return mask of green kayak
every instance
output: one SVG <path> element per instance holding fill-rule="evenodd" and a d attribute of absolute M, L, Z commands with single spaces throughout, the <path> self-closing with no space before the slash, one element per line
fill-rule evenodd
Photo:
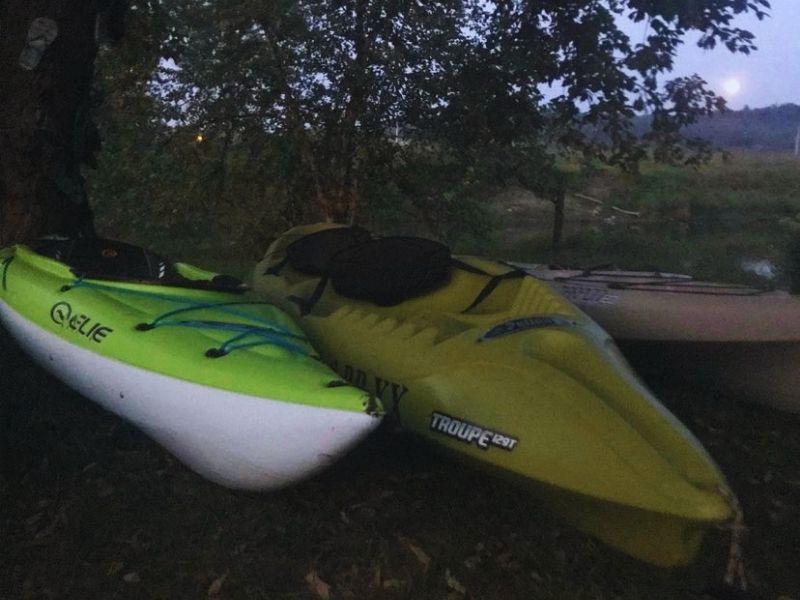
<path fill-rule="evenodd" d="M 44 239 L 31 247 L 19 245 L 0 250 L 0 321 L 32 357 L 66 383 L 109 410 L 134 423 L 197 472 L 211 480 L 233 488 L 264 490 L 287 486 L 330 465 L 378 426 L 383 412 L 372 396 L 346 383 L 320 361 L 311 345 L 289 316 L 271 304 L 248 296 L 238 280 L 167 260 L 135 246 L 106 240 Z"/>

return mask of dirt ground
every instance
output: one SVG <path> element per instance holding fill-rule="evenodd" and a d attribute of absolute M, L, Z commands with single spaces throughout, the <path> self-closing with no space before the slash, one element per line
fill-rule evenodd
<path fill-rule="evenodd" d="M 640 563 L 578 533 L 545 512 L 521 491 L 441 456 L 407 436 L 385 428 L 331 470 L 299 486 L 274 494 L 236 493 L 204 481 L 131 426 L 74 393 L 36 366 L 0 331 L 0 600 L 73 598 L 77 599 L 216 598 L 247 599 L 480 599 L 699 599 L 722 578 L 727 550 L 727 534 L 711 533 L 695 565 L 678 569 L 663 569 Z M 799 600 L 800 592 L 800 415 L 788 415 L 693 391 L 676 391 L 659 385 L 655 392 L 695 431 L 729 477 L 742 502 L 750 529 L 745 548 L 753 598 Z"/>

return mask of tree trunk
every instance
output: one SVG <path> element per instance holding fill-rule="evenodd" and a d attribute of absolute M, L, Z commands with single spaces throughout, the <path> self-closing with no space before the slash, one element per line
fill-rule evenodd
<path fill-rule="evenodd" d="M 91 162 L 99 144 L 99 137 L 90 117 L 91 97 L 96 52 L 95 23 L 100 1 L 40 0 L 0 0 L 0 146 L 0 246 L 54 233 L 73 235 L 92 232 L 92 221 L 80 168 L 81 164 Z"/>
<path fill-rule="evenodd" d="M 552 241 L 552 249 L 559 250 L 562 237 L 564 221 L 565 193 L 562 189 L 553 193 L 551 197 L 555 209 L 554 214 Z"/>

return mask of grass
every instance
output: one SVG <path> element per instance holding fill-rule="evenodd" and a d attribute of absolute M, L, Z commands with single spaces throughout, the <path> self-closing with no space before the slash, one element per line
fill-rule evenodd
<path fill-rule="evenodd" d="M 137 430 L 76 394 L 39 369 L 0 330 L 0 363 L 3 367 L 4 391 L 0 406 L 0 598 L 202 598 L 218 587 L 218 598 L 289 599 L 323 597 L 326 584 L 331 598 L 380 599 L 542 598 L 549 599 L 702 599 L 706 588 L 720 580 L 726 554 L 726 534 L 711 533 L 697 562 L 687 568 L 663 569 L 646 565 L 601 545 L 544 512 L 523 492 L 433 453 L 430 448 L 388 426 L 329 471 L 298 486 L 273 494 L 236 493 L 202 480 Z M 800 573 L 796 568 L 800 542 L 800 418 L 706 394 L 658 386 L 657 393 L 695 431 L 729 477 L 742 502 L 751 528 L 747 545 L 748 573 L 758 598 L 800 597 Z"/>
<path fill-rule="evenodd" d="M 683 238 L 670 232 L 667 226 L 656 232 L 619 227 L 571 234 L 567 235 L 558 249 L 553 249 L 549 233 L 528 233 L 515 238 L 514 242 L 494 250 L 493 254 L 511 260 L 570 266 L 616 265 L 622 268 L 690 273 L 702 279 L 745 283 L 761 287 L 772 285 L 788 287 L 788 275 L 783 265 L 788 265 L 785 251 L 789 239 L 784 236 L 776 237 L 768 232 L 749 231 L 709 234 L 693 238 Z M 778 280 L 774 283 L 742 270 L 741 263 L 743 256 L 769 260 L 781 269 Z"/>
<path fill-rule="evenodd" d="M 558 253 L 551 250 L 552 207 L 548 203 L 529 213 L 503 213 L 494 220 L 468 202 L 455 211 L 465 222 L 452 225 L 455 251 L 534 262 L 589 265 L 612 263 L 628 268 L 657 266 L 666 270 L 687 271 L 701 277 L 765 284 L 742 273 L 739 263 L 743 256 L 768 259 L 781 267 L 795 265 L 795 260 L 784 260 L 789 237 L 800 232 L 800 160 L 793 156 L 738 153 L 725 160 L 718 156 L 709 164 L 696 170 L 644 163 L 638 176 L 626 175 L 607 167 L 584 168 L 574 162 L 561 165 L 568 174 L 569 192 L 589 195 L 604 201 L 606 205 L 641 212 L 641 218 L 631 219 L 608 211 L 586 223 L 576 223 L 582 217 L 580 211 L 569 212 L 565 238 Z M 143 245 L 180 259 L 190 245 L 190 256 L 202 266 L 219 270 L 233 266 L 236 275 L 247 278 L 249 268 L 263 253 L 273 235 L 285 228 L 266 196 L 260 200 L 249 198 L 244 205 L 209 207 L 227 216 L 198 222 L 196 213 L 181 214 L 175 207 L 162 214 L 166 207 L 137 200 L 131 204 L 107 201 L 96 203 L 98 227 L 107 235 Z M 397 223 L 397 231 L 415 231 L 419 225 Z M 785 273 L 777 283 L 787 288 L 789 277 Z M 367 221 L 370 211 L 367 205 L 362 212 Z M 472 229 L 482 230 L 483 234 L 469 234 Z"/>
<path fill-rule="evenodd" d="M 645 164 L 637 178 L 602 167 L 573 173 L 563 240 L 557 251 L 551 247 L 552 209 L 533 203 L 528 211 L 517 206 L 514 213 L 501 218 L 500 227 L 484 246 L 468 249 L 475 252 L 521 261 L 584 266 L 611 264 L 630 269 L 659 269 L 691 273 L 696 277 L 789 288 L 793 274 L 799 272 L 795 239 L 800 231 L 800 159 L 790 156 L 770 156 L 739 154 L 726 161 L 718 159 L 698 170 L 681 169 L 661 165 Z M 777 266 L 779 275 L 776 281 L 768 282 L 744 272 L 741 267 L 742 258 L 765 259 Z M 590 215 L 589 209 L 597 205 L 581 203 L 575 193 L 601 199 L 605 205 L 600 214 Z M 610 205 L 639 212 L 639 217 L 631 217 L 609 210 Z"/>
<path fill-rule="evenodd" d="M 665 208 L 688 205 L 696 210 L 727 209 L 740 209 L 768 215 L 795 216 L 800 210 L 800 159 L 791 155 L 737 152 L 725 158 L 717 154 L 710 163 L 696 169 L 676 167 L 652 163 L 643 163 L 638 176 L 624 175 L 611 168 L 598 166 L 581 171 L 570 165 L 572 186 L 622 207 L 637 210 L 649 210 L 657 214 Z"/>

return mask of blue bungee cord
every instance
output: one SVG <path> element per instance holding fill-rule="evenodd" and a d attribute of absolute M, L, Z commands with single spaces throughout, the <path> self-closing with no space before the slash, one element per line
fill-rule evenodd
<path fill-rule="evenodd" d="M 305 337 L 297 334 L 268 319 L 237 310 L 232 307 L 244 305 L 271 305 L 262 301 L 200 302 L 190 298 L 122 288 L 91 282 L 78 278 L 61 290 L 66 291 L 73 288 L 86 288 L 116 294 L 125 294 L 145 298 L 173 302 L 187 305 L 166 312 L 154 318 L 148 323 L 140 323 L 136 328 L 139 332 L 167 326 L 208 329 L 231 332 L 236 334 L 217 348 L 210 348 L 205 355 L 210 358 L 219 358 L 236 350 L 263 345 L 273 345 L 291 352 L 312 356 L 306 349 L 291 340 L 308 341 Z M 191 311 L 213 309 L 227 314 L 259 323 L 260 325 L 219 321 L 190 319 L 186 320 L 172 320 L 174 316 Z M 253 336 L 259 339 L 243 341 Z"/>
<path fill-rule="evenodd" d="M 218 348 L 212 348 L 206 352 L 206 356 L 213 358 L 222 357 L 236 350 L 261 345 L 271 345 L 280 347 L 291 352 L 309 355 L 307 351 L 299 345 L 291 342 L 287 337 L 305 340 L 302 336 L 295 334 L 274 329 L 243 324 L 215 321 L 193 320 L 169 321 L 163 320 L 157 323 L 143 323 L 136 327 L 138 331 L 146 331 L 159 327 L 170 326 L 200 329 L 211 329 L 237 333 L 233 337 L 227 340 Z M 256 336 L 259 340 L 245 342 L 241 341 L 251 336 Z"/>

